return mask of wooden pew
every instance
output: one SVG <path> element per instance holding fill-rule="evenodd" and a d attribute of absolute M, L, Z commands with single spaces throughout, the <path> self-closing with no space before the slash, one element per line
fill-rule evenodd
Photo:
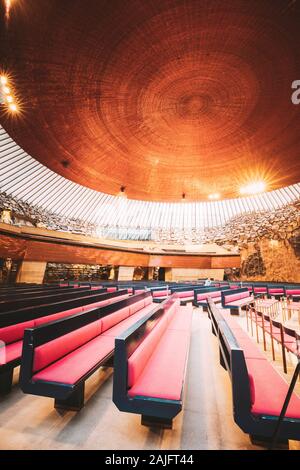
<path fill-rule="evenodd" d="M 159 308 L 152 303 L 152 298 L 149 292 L 131 296 L 126 299 L 104 307 L 95 309 L 37 327 L 25 330 L 23 348 L 20 377 L 21 388 L 26 393 L 55 398 L 55 408 L 78 410 L 84 405 L 84 386 L 86 379 L 96 371 L 101 365 L 110 365 L 114 352 L 114 344 L 115 336 L 154 309 Z"/>
<path fill-rule="evenodd" d="M 225 314 L 209 298 L 209 315 L 211 319 L 213 332 L 218 339 L 220 354 L 220 363 L 228 371 L 231 382 L 234 420 L 245 433 L 249 434 L 253 443 L 259 443 L 270 444 L 288 389 L 288 384 L 272 366 L 266 358 L 259 350 L 255 344 L 234 318 Z M 287 445 L 289 439 L 300 440 L 300 400 L 294 393 L 280 429 L 279 439 L 283 445 Z"/>
<path fill-rule="evenodd" d="M 116 338 L 115 347 L 113 393 L 113 400 L 119 410 L 142 415 L 142 424 L 151 426 L 172 427 L 172 419 L 182 410 L 184 387 L 190 340 L 192 313 L 192 305 L 182 306 L 175 294 L 162 304 L 159 309 L 149 314 Z"/>

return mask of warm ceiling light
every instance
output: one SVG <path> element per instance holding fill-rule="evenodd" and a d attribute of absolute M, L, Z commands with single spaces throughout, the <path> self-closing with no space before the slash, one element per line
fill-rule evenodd
<path fill-rule="evenodd" d="M 3 87 L 3 92 L 8 95 L 9 93 L 10 95 L 10 88 L 6 86 Z"/>
<path fill-rule="evenodd" d="M 7 102 L 9 103 L 13 103 L 13 101 L 14 101 L 12 96 L 10 95 L 9 94 L 6 98 Z"/>
<path fill-rule="evenodd" d="M 266 183 L 262 181 L 258 181 L 256 182 L 250 183 L 240 188 L 240 194 L 244 195 L 249 194 L 255 194 L 263 192 L 266 190 Z"/>
<path fill-rule="evenodd" d="M 17 105 L 14 103 L 10 103 L 8 107 L 11 112 L 16 113 L 18 110 Z"/>
<path fill-rule="evenodd" d="M 0 78 L 0 82 L 2 85 L 6 85 L 8 82 L 8 80 L 6 76 L 2 75 Z"/>
<path fill-rule="evenodd" d="M 215 200 L 220 199 L 220 194 L 218 193 L 215 193 L 208 195 L 208 198 L 211 200 Z"/>

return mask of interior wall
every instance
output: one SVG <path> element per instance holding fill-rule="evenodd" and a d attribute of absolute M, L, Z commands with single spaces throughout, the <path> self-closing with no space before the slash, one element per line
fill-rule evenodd
<path fill-rule="evenodd" d="M 119 266 L 118 276 L 118 280 L 121 281 L 125 280 L 130 280 L 130 282 L 133 278 L 134 271 L 134 267 Z"/>
<path fill-rule="evenodd" d="M 43 282 L 45 272 L 46 268 L 46 262 L 23 261 L 18 272 L 17 278 L 17 282 L 22 283 L 33 283 L 42 284 Z"/>

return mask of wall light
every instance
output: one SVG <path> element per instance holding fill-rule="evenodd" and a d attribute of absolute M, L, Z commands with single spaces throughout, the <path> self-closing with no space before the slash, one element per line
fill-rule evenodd
<path fill-rule="evenodd" d="M 7 75 L 2 74 L 1 76 L 0 74 L 0 104 L 3 104 L 6 108 L 8 112 L 15 114 L 19 111 L 19 108 L 16 102 L 10 81 Z"/>

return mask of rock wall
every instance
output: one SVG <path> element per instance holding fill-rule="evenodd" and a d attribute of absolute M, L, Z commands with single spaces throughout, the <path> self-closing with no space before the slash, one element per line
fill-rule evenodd
<path fill-rule="evenodd" d="M 234 251 L 238 249 L 241 255 L 241 268 L 239 274 L 240 280 L 257 281 L 279 281 L 300 282 L 300 201 L 294 204 L 274 211 L 253 213 L 233 218 L 223 227 L 217 228 L 206 232 L 206 236 L 209 240 Z"/>

